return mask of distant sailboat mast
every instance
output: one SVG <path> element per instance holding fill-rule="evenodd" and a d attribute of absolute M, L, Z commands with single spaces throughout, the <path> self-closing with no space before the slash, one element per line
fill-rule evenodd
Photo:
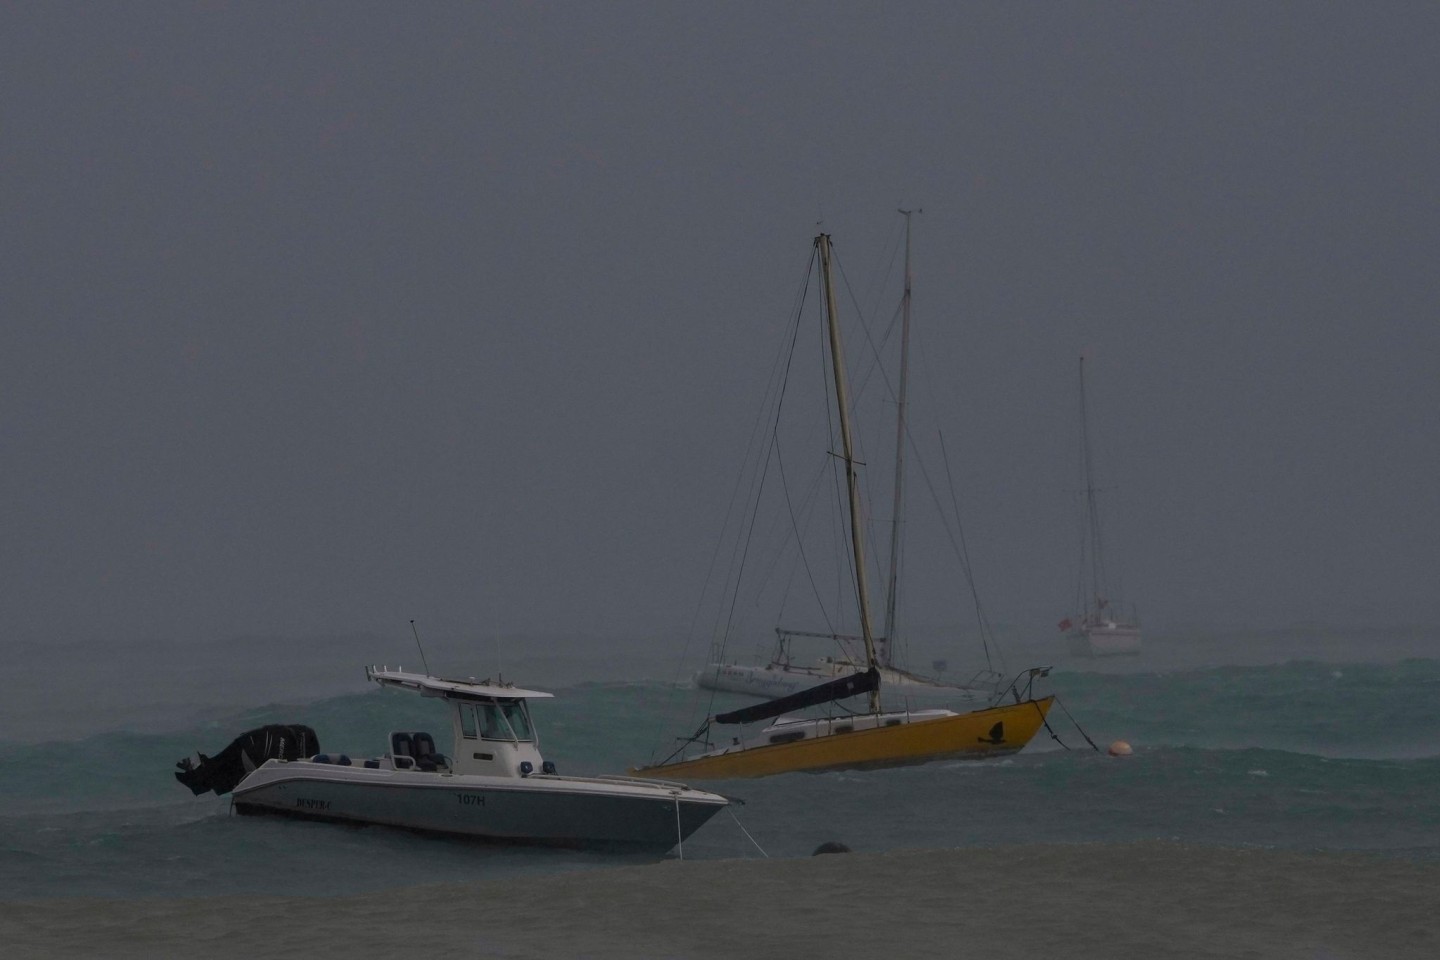
<path fill-rule="evenodd" d="M 1082 354 L 1079 367 L 1080 379 L 1082 461 L 1084 473 L 1087 515 L 1086 547 L 1090 554 L 1090 595 L 1092 599 L 1083 604 L 1088 615 L 1092 601 L 1097 616 L 1108 602 L 1104 594 L 1104 579 L 1101 525 L 1098 511 L 1097 492 L 1093 479 L 1091 451 L 1088 430 L 1088 410 L 1086 396 L 1084 370 L 1084 357 Z"/>
<path fill-rule="evenodd" d="M 824 287 L 830 348 L 847 482 L 851 535 L 861 632 L 868 666 L 873 670 L 878 664 L 872 630 L 865 570 L 857 476 L 855 470 L 849 404 L 842 344 L 836 310 L 831 266 L 830 237 L 821 233 L 815 240 L 820 256 Z M 880 713 L 879 684 L 869 691 L 870 712 Z"/>
<path fill-rule="evenodd" d="M 891 666 L 896 630 L 896 616 L 898 597 L 898 578 L 903 518 L 904 456 L 906 441 L 906 426 L 911 295 L 910 237 L 911 217 L 915 211 L 900 209 L 900 213 L 905 217 L 905 246 L 899 380 L 897 398 L 896 455 L 893 491 L 892 521 L 884 634 L 879 643 L 879 660 L 882 666 Z"/>
<path fill-rule="evenodd" d="M 1120 610 L 1121 602 L 1109 592 L 1115 585 L 1108 580 L 1099 502 L 1100 489 L 1095 484 L 1085 372 L 1085 359 L 1082 354 L 1079 362 L 1081 459 L 1085 501 L 1080 533 L 1080 567 L 1076 574 L 1074 614 L 1081 620 L 1075 625 L 1068 616 L 1060 624 L 1060 629 L 1068 632 L 1070 653 L 1075 656 L 1090 657 L 1122 655 L 1137 655 L 1142 651 L 1139 624 L 1133 610 L 1127 615 Z"/>

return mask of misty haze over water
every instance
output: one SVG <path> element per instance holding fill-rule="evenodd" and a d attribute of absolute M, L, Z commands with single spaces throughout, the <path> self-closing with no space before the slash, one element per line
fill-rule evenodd
<path fill-rule="evenodd" d="M 52 698 L 78 677 L 98 708 L 122 711 L 183 686 L 277 699 L 358 686 L 361 662 L 411 660 L 413 617 L 442 661 L 467 674 L 507 663 L 568 684 L 568 666 L 675 677 L 760 393 L 815 231 L 832 233 L 861 302 L 877 303 L 900 204 L 915 207 L 915 317 L 934 416 L 946 432 L 979 591 L 1012 650 L 1047 652 L 1074 591 L 1077 357 L 1084 351 L 1112 559 L 1147 626 L 1147 667 L 1187 662 L 1186 643 L 1228 637 L 1234 657 L 1433 653 L 1424 626 L 1440 619 L 1440 406 L 1437 238 L 1436 8 L 1256 5 L 1154 7 L 948 4 L 786 6 L 247 4 L 197 3 L 140 6 L 12 5 L 0 12 L 5 136 L 0 142 L 0 428 L 6 664 Z M 927 656 L 969 621 L 946 592 L 916 593 L 908 618 Z M 1378 646 L 1355 638 L 1392 627 Z"/>

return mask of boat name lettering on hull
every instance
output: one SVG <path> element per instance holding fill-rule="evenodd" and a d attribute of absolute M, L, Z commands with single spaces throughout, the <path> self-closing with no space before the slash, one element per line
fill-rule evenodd
<path fill-rule="evenodd" d="M 331 801 L 306 798 L 297 798 L 295 802 L 297 807 L 302 809 L 323 810 L 328 810 L 331 805 Z"/>
<path fill-rule="evenodd" d="M 485 797 L 482 795 L 466 794 L 456 794 L 458 802 L 462 805 L 485 805 Z"/>

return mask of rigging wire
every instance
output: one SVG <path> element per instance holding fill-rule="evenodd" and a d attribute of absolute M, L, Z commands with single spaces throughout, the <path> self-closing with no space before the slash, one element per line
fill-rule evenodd
<path fill-rule="evenodd" d="M 832 242 L 832 261 L 869 349 L 870 362 L 863 367 L 857 378 L 857 387 L 851 399 L 850 408 L 852 414 L 857 414 L 859 405 L 873 374 L 878 372 L 888 394 L 893 399 L 896 395 L 884 367 L 880 351 L 893 333 L 899 314 L 899 308 L 894 312 L 878 349 L 866 317 L 876 312 L 862 307 L 839 255 Z M 882 568 L 878 546 L 880 539 L 875 528 L 875 511 L 866 474 L 856 471 L 861 481 L 859 490 L 864 506 L 865 545 L 869 557 L 877 570 Z M 852 439 L 857 450 L 856 466 L 865 467 L 869 458 L 865 450 L 865 431 L 858 431 Z M 894 234 L 892 230 L 890 261 L 883 274 L 887 276 L 893 273 L 893 265 L 898 249 L 893 240 Z M 849 562 L 852 588 L 858 589 L 858 574 L 854 571 L 853 558 Z M 877 300 L 883 293 L 884 285 L 872 284 L 877 290 Z M 836 466 L 836 482 L 838 487 L 840 470 Z M 843 502 L 837 489 L 837 502 Z"/>
<path fill-rule="evenodd" d="M 954 553 L 963 570 L 976 613 L 977 623 L 988 668 L 993 672 L 995 668 L 991 654 L 992 646 L 1000 662 L 1002 671 L 1008 669 L 994 637 L 993 630 L 983 610 L 966 542 L 953 480 L 945 450 L 943 434 L 938 432 L 955 520 L 955 530 L 951 528 L 950 521 L 931 480 L 924 459 L 907 422 L 905 432 L 910 451 L 920 468 Z M 901 308 L 897 306 L 878 347 L 863 319 L 856 294 L 849 284 L 848 276 L 839 269 L 853 307 L 861 317 L 861 325 L 874 362 L 862 380 L 859 393 L 867 382 L 871 371 L 878 372 L 892 401 L 897 399 L 897 392 L 890 380 L 881 358 L 881 352 L 887 343 L 899 317 Z M 897 649 L 897 638 L 887 638 L 893 650 Z M 839 270 L 838 254 L 835 261 Z"/>
<path fill-rule="evenodd" d="M 781 359 L 785 358 L 785 374 L 788 378 L 789 357 L 793 354 L 793 333 L 788 333 L 791 347 L 778 353 L 772 365 L 765 395 L 757 411 L 726 510 L 721 534 L 717 538 L 686 637 L 677 660 L 669 703 L 665 714 L 676 715 L 676 701 L 680 690 L 679 679 L 685 671 L 685 665 L 689 658 L 699 621 L 715 578 L 715 572 L 727 538 L 723 532 L 731 528 L 744 480 L 748 473 L 747 465 L 755 451 L 778 373 L 781 367 Z M 796 294 L 796 305 L 803 305 L 810 283 L 810 276 L 813 271 L 814 257 L 813 252 L 808 260 L 804 278 Z M 717 650 L 716 643 L 712 640 L 711 649 L 718 661 L 723 655 L 724 645 L 722 636 Z M 791 311 L 798 314 L 798 306 Z M 727 575 L 726 586 L 731 578 Z"/>
<path fill-rule="evenodd" d="M 993 672 L 994 666 L 991 660 L 990 647 L 993 635 L 987 618 L 984 613 L 973 573 L 963 526 L 960 520 L 960 512 L 947 450 L 942 432 L 937 431 L 951 497 L 952 505 L 955 514 L 960 550 L 964 552 L 962 562 L 974 604 L 975 612 L 988 667 Z M 1008 671 L 1002 655 L 1001 660 L 1001 671 Z"/>
<path fill-rule="evenodd" d="M 781 455 L 777 446 L 776 457 L 780 470 L 782 490 L 784 493 L 797 549 L 797 563 L 803 566 L 816 601 L 828 630 L 832 633 L 837 632 L 832 623 L 804 547 L 803 530 L 808 528 L 813 505 L 816 499 L 814 495 L 824 474 L 824 465 L 816 474 L 803 503 L 803 507 L 806 517 L 803 529 L 797 522 Z M 788 598 L 790 582 L 793 578 L 793 566 L 792 573 L 782 594 L 780 615 L 783 620 L 784 603 Z"/>
<path fill-rule="evenodd" d="M 730 637 L 745 567 L 754 533 L 756 520 L 759 512 L 759 493 L 763 488 L 778 440 L 778 426 L 789 382 L 804 304 L 808 298 L 809 279 L 813 272 L 816 257 L 813 252 L 806 271 L 806 279 L 795 314 L 790 339 L 790 347 L 786 354 L 770 434 L 770 441 L 766 446 L 767 451 L 756 482 L 751 485 L 754 493 L 754 505 L 746 531 L 732 590 L 724 630 L 720 635 L 721 654 Z M 707 700 L 706 711 L 707 715 L 713 714 L 714 700 L 717 691 L 712 689 Z"/>
<path fill-rule="evenodd" d="M 1008 672 L 1003 650 L 984 611 L 979 596 L 979 590 L 967 549 L 962 550 L 960 544 L 965 542 L 963 518 L 958 507 L 958 500 L 942 432 L 937 428 L 954 514 L 955 529 L 951 529 L 948 513 L 941 505 L 919 446 L 907 423 L 907 441 L 929 490 L 952 550 L 964 573 L 974 606 L 983 644 L 999 659 L 1001 672 Z M 919 348 L 914 354 L 921 387 L 929 397 L 928 409 L 942 409 L 935 385 L 936 378 L 929 371 L 929 351 Z M 920 341 L 925 335 L 924 329 L 918 325 L 912 332 L 912 337 Z M 960 405 L 957 397 L 951 401 L 952 405 Z"/>

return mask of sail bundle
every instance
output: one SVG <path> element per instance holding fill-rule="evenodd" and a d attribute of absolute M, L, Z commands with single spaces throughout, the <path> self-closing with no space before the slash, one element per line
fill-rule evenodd
<path fill-rule="evenodd" d="M 773 718 L 785 713 L 878 690 L 880 683 L 880 671 L 872 666 L 869 670 L 849 675 L 799 692 L 751 706 L 715 716 L 715 722 L 721 724 L 740 724 Z"/>

